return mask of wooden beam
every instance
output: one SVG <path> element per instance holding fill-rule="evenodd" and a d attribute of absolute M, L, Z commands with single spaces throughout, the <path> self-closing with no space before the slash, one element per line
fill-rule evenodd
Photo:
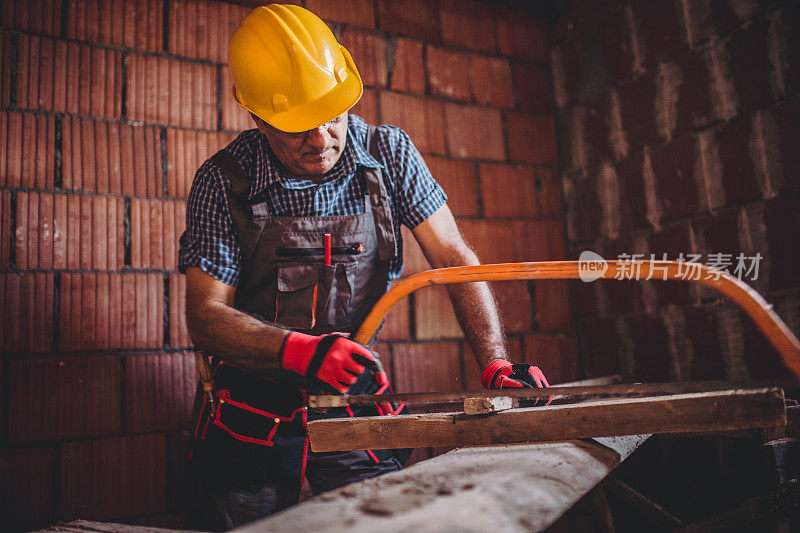
<path fill-rule="evenodd" d="M 787 388 L 798 384 L 797 380 L 775 379 L 758 382 L 752 380 L 744 382 L 716 381 L 615 384 L 591 384 L 576 381 L 576 385 L 566 384 L 544 389 L 525 388 L 494 390 L 439 392 L 405 393 L 374 395 L 313 395 L 309 397 L 309 408 L 336 408 L 351 405 L 368 405 L 383 401 L 403 402 L 413 405 L 435 405 L 462 404 L 465 399 L 478 398 L 510 397 L 517 399 L 532 399 L 551 396 L 558 398 L 589 397 L 641 397 L 732 390 L 750 390 L 777 387 Z"/>
<path fill-rule="evenodd" d="M 686 526 L 686 524 L 654 502 L 624 482 L 612 476 L 608 476 L 603 483 L 603 487 L 614 496 L 630 505 L 654 527 L 659 531 L 672 531 Z"/>
<path fill-rule="evenodd" d="M 577 441 L 511 446 L 497 446 L 459 449 L 413 465 L 406 469 L 348 485 L 319 495 L 298 505 L 235 531 L 242 533 L 256 533 L 271 531 L 312 531 L 316 533 L 333 533 L 345 530 L 349 533 L 396 533 L 412 531 L 501 531 L 509 533 L 527 533 L 545 530 L 648 438 L 644 435 Z"/>
<path fill-rule="evenodd" d="M 598 400 L 579 404 L 515 409 L 487 415 L 467 415 L 463 413 L 436 413 L 375 417 L 325 419 L 309 422 L 307 426 L 312 449 L 316 452 L 437 446 L 467 446 L 512 443 L 524 443 L 651 433 L 676 433 L 686 431 L 712 431 L 766 427 L 785 425 L 785 403 L 782 389 L 758 389 L 685 394 L 653 398 Z"/>

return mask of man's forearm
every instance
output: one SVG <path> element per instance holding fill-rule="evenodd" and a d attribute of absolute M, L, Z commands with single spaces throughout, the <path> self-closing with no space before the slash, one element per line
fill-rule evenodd
<path fill-rule="evenodd" d="M 447 286 L 457 319 L 482 370 L 496 359 L 507 359 L 504 334 L 500 317 L 497 306 L 487 282 L 471 282 L 469 283 L 451 284 Z"/>
<path fill-rule="evenodd" d="M 280 350 L 289 331 L 263 322 L 247 314 L 219 302 L 211 303 L 200 306 L 192 306 L 191 301 L 187 300 L 187 320 L 192 339 L 198 346 L 215 354 L 224 360 L 252 369 L 273 369 L 280 368 Z"/>

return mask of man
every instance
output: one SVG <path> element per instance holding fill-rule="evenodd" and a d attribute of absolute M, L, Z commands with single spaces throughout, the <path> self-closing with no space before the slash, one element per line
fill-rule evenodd
<path fill-rule="evenodd" d="M 478 264 L 478 259 L 460 235 L 443 193 L 405 132 L 393 126 L 372 127 L 347 111 L 359 100 L 364 87 L 351 57 L 321 20 L 302 7 L 274 4 L 257 8 L 243 21 L 230 40 L 229 57 L 236 101 L 251 114 L 258 129 L 247 130 L 198 169 L 188 201 L 186 231 L 181 239 L 180 267 L 187 275 L 187 323 L 194 342 L 213 355 L 214 388 L 219 401 L 215 408 L 198 394 L 192 466 L 198 497 L 193 526 L 221 530 L 264 516 L 296 502 L 302 484 L 315 493 L 401 468 L 408 455 L 400 450 L 316 454 L 309 452 L 304 426 L 308 419 L 330 416 L 397 414 L 397 407 L 384 405 L 353 412 L 318 413 L 305 407 L 306 394 L 322 391 L 378 393 L 388 390 L 388 382 L 375 352 L 348 339 L 402 268 L 401 223 L 409 227 L 433 268 Z M 499 315 L 487 284 L 448 285 L 456 314 L 482 369 L 485 387 L 548 385 L 537 367 L 508 363 Z"/>

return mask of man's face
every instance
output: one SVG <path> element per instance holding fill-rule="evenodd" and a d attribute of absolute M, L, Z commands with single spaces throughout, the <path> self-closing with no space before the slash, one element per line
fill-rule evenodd
<path fill-rule="evenodd" d="M 315 181 L 320 181 L 326 172 L 331 170 L 339 159 L 344 149 L 347 136 L 348 113 L 346 112 L 331 121 L 322 125 L 315 129 L 298 133 L 289 133 L 278 130 L 260 119 L 254 119 L 259 130 L 266 136 L 272 150 L 292 177 L 306 178 Z"/>

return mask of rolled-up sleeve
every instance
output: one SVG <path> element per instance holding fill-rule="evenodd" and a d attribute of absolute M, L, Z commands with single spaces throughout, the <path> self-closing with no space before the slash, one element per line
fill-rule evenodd
<path fill-rule="evenodd" d="M 207 160 L 198 170 L 193 181 L 187 202 L 186 228 L 180 239 L 178 263 L 179 270 L 184 273 L 188 267 L 199 267 L 216 279 L 230 286 L 237 286 L 240 269 L 240 248 L 233 230 L 232 220 L 228 206 L 225 190 L 225 179 L 220 169 Z"/>
<path fill-rule="evenodd" d="M 382 141 L 389 145 L 385 147 L 390 155 L 392 164 L 389 171 L 393 178 L 395 207 L 395 215 L 399 218 L 399 222 L 412 229 L 432 215 L 437 210 L 446 203 L 447 197 L 444 191 L 432 176 L 424 160 L 408 135 L 402 130 L 393 126 L 381 126 L 385 131 Z"/>

